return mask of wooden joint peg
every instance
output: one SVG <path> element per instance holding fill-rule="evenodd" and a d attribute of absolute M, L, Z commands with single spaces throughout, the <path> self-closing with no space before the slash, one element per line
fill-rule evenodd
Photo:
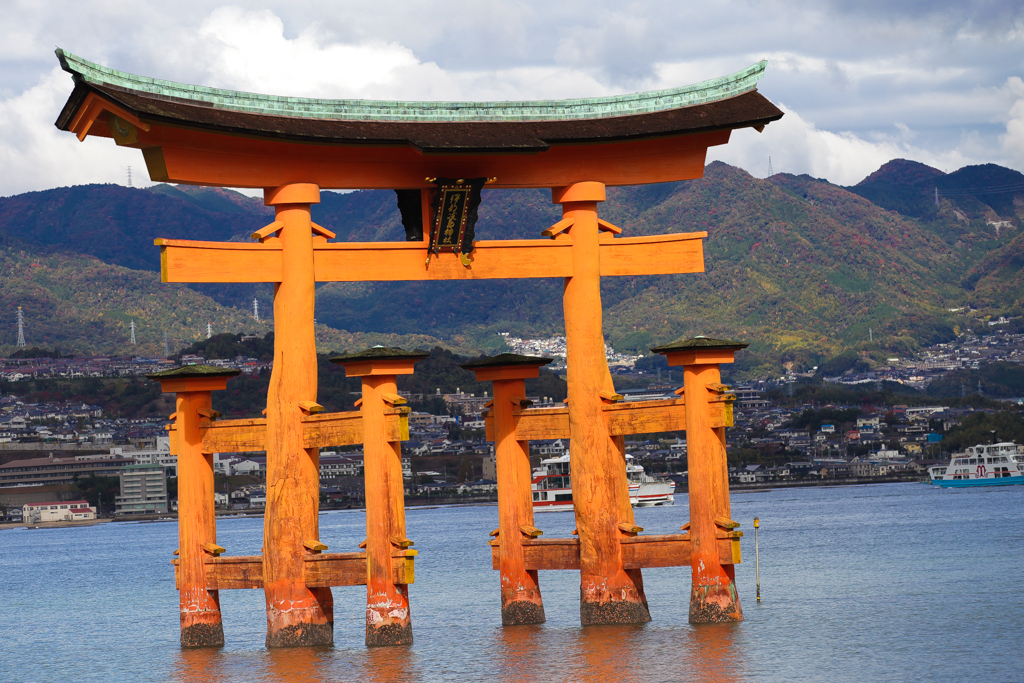
<path fill-rule="evenodd" d="M 533 401 L 530 400 L 523 396 L 514 396 L 509 400 L 514 404 L 521 408 L 527 408 L 532 405 L 533 405 Z"/>
<path fill-rule="evenodd" d="M 303 400 L 298 402 L 299 407 L 302 412 L 307 415 L 322 412 L 324 411 L 324 407 L 314 401 Z"/>
<path fill-rule="evenodd" d="M 643 528 L 632 523 L 623 522 L 618 524 L 618 528 L 620 531 L 628 536 L 635 536 L 644 530 Z"/>
<path fill-rule="evenodd" d="M 722 517 L 715 517 L 714 520 L 715 525 L 723 529 L 727 530 L 731 530 L 740 527 L 740 523 L 734 521 L 728 518 Z"/>
<path fill-rule="evenodd" d="M 611 390 L 603 390 L 599 392 L 600 399 L 606 403 L 613 404 L 623 400 L 623 395 L 617 393 Z"/>
<path fill-rule="evenodd" d="M 676 395 L 683 396 L 685 387 L 682 386 L 672 392 Z"/>
<path fill-rule="evenodd" d="M 578 528 L 574 528 L 571 532 L 571 535 L 577 536 L 579 535 Z"/>
<path fill-rule="evenodd" d="M 173 552 L 173 555 L 179 555 L 180 553 L 179 549 L 175 549 Z"/>
<path fill-rule="evenodd" d="M 489 536 L 494 537 L 498 537 L 500 533 L 500 530 L 501 529 L 497 528 L 490 532 Z"/>
<path fill-rule="evenodd" d="M 604 232 L 608 232 L 614 234 L 622 234 L 622 229 L 600 218 L 597 219 L 599 231 Z"/>
<path fill-rule="evenodd" d="M 685 531 L 689 531 L 692 523 L 688 522 L 681 526 L 681 530 Z"/>
<path fill-rule="evenodd" d="M 362 406 L 363 402 L 363 398 L 361 397 L 354 402 L 354 406 L 355 408 L 359 408 Z"/>
<path fill-rule="evenodd" d="M 530 538 L 536 538 L 543 534 L 543 531 L 533 526 L 524 524 L 519 527 L 521 532 L 526 536 Z"/>
<path fill-rule="evenodd" d="M 215 557 L 216 557 L 226 552 L 226 549 L 214 543 L 207 542 L 202 544 L 202 549 L 207 553 Z"/>
<path fill-rule="evenodd" d="M 381 397 L 384 401 L 386 403 L 393 406 L 398 405 L 402 405 L 407 403 L 407 399 L 404 398 L 397 394 L 389 393 L 382 393 Z"/>
<path fill-rule="evenodd" d="M 281 221 L 275 221 L 270 224 L 258 230 L 251 234 L 251 238 L 259 240 L 262 243 L 268 238 L 273 236 L 284 227 L 284 223 Z"/>
<path fill-rule="evenodd" d="M 359 542 L 358 547 L 361 549 L 365 549 L 367 546 L 367 540 L 365 538 L 360 544 Z"/>
<path fill-rule="evenodd" d="M 168 416 L 168 420 L 174 421 L 175 420 L 177 416 L 177 412 L 175 412 Z"/>
<path fill-rule="evenodd" d="M 542 231 L 542 236 L 548 237 L 553 239 L 555 236 L 569 229 L 574 224 L 574 219 L 570 217 L 571 218 L 564 218 L 560 221 L 549 228 Z"/>
<path fill-rule="evenodd" d="M 337 236 L 335 233 L 314 222 L 311 222 L 312 231 L 314 235 L 322 237 L 326 239 L 333 239 Z"/>
<path fill-rule="evenodd" d="M 316 539 L 308 539 L 303 541 L 303 546 L 312 554 L 319 554 L 323 551 L 328 549 L 327 545 Z"/>
<path fill-rule="evenodd" d="M 706 386 L 709 392 L 716 394 L 724 394 L 730 391 L 731 387 L 727 385 L 719 383 L 708 383 Z"/>
<path fill-rule="evenodd" d="M 215 421 L 223 415 L 219 411 L 215 411 L 211 409 L 201 408 L 197 411 L 201 417 L 205 417 L 211 421 Z"/>
<path fill-rule="evenodd" d="M 391 536 L 389 540 L 391 544 L 398 548 L 405 549 L 410 547 L 415 544 L 413 541 L 407 538 L 395 536 Z"/>

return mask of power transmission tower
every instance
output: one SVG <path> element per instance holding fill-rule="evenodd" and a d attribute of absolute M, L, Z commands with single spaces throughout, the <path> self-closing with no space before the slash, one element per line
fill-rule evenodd
<path fill-rule="evenodd" d="M 939 201 L 938 190 L 936 186 L 934 189 L 934 197 L 935 205 L 939 207 Z"/>
<path fill-rule="evenodd" d="M 132 168 L 129 164 L 129 166 L 127 166 L 127 187 L 133 187 L 132 172 Z"/>
<path fill-rule="evenodd" d="M 165 358 L 169 357 L 169 353 L 168 338 L 167 332 L 165 330 L 164 341 L 164 356 Z"/>
<path fill-rule="evenodd" d="M 26 345 L 24 334 L 24 317 L 22 307 L 19 305 L 17 312 L 17 324 L 18 330 L 17 347 L 25 347 Z"/>
<path fill-rule="evenodd" d="M 253 308 L 254 320 L 259 323 L 259 314 L 258 299 L 254 297 L 253 304 Z"/>
<path fill-rule="evenodd" d="M 136 328 L 134 320 L 132 320 L 130 326 L 130 342 L 132 345 L 136 345 L 136 333 L 135 335 Z"/>
<path fill-rule="evenodd" d="M 212 337 L 212 327 L 211 323 L 208 323 L 207 326 L 206 334 L 207 338 L 208 339 Z"/>
<path fill-rule="evenodd" d="M 773 171 L 771 158 L 769 155 L 768 160 L 768 176 L 770 177 L 773 175 Z"/>
<path fill-rule="evenodd" d="M 873 332 L 872 328 L 869 327 L 869 342 L 873 342 Z"/>

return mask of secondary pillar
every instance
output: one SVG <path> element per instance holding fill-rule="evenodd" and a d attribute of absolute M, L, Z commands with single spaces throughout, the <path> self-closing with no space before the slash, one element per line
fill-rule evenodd
<path fill-rule="evenodd" d="M 721 384 L 720 363 L 733 363 L 735 351 L 746 348 L 747 344 L 724 340 L 698 337 L 651 349 L 666 356 L 670 366 L 683 366 L 686 423 L 692 576 L 692 586 L 689 617 L 690 623 L 715 623 L 739 621 L 743 619 L 740 603 L 736 590 L 734 565 L 721 565 L 717 543 L 719 531 L 730 531 L 736 524 L 731 520 L 724 429 L 711 427 L 710 403 L 713 396 L 721 395 L 727 389 Z"/>
<path fill-rule="evenodd" d="M 404 502 L 404 488 L 399 435 L 389 435 L 386 420 L 386 413 L 406 401 L 397 394 L 397 374 L 413 374 L 415 362 L 426 358 L 429 354 L 379 346 L 356 353 L 332 358 L 331 362 L 343 365 L 347 376 L 362 378 L 362 399 L 359 407 L 362 415 L 364 435 L 364 471 L 367 533 L 366 545 L 367 573 L 366 646 L 410 645 L 413 641 L 408 585 L 394 583 L 393 558 L 397 552 L 404 554 L 413 543 L 406 537 Z"/>
<path fill-rule="evenodd" d="M 600 290 L 600 231 L 596 204 L 605 200 L 605 186 L 597 182 L 580 182 L 552 190 L 553 202 L 563 205 L 563 221 L 571 222 L 568 237 L 572 243 L 572 277 L 565 278 L 563 300 L 567 348 L 567 367 L 571 476 L 574 506 L 580 541 L 581 582 L 581 621 L 583 625 L 644 623 L 651 620 L 643 588 L 641 570 L 623 568 L 620 539 L 632 534 L 635 526 L 628 493 L 623 440 L 611 437 L 601 406 L 615 394 L 606 359 Z"/>
<path fill-rule="evenodd" d="M 540 367 L 553 359 L 505 353 L 460 366 L 475 372 L 477 381 L 493 381 L 493 397 L 491 412 L 493 417 L 499 512 L 498 543 L 502 620 L 503 625 L 539 624 L 546 621 L 537 570 L 525 570 L 523 539 L 533 537 L 539 533 L 534 526 L 534 521 L 528 441 L 516 441 L 514 411 L 521 407 L 526 395 L 525 379 L 538 377 Z"/>
<path fill-rule="evenodd" d="M 319 202 L 319 189 L 315 184 L 295 183 L 265 190 L 265 204 L 275 207 L 275 218 L 281 225 L 278 232 L 282 262 L 282 281 L 274 286 L 274 364 L 268 391 L 266 418 L 267 475 L 267 498 L 264 528 L 264 582 L 268 627 L 266 645 L 272 647 L 333 645 L 333 601 L 330 588 L 306 588 L 304 574 L 305 539 L 318 539 L 319 479 L 319 449 L 304 447 L 302 423 L 303 408 L 316 403 L 317 391 L 317 361 L 313 323 L 315 299 L 311 205 Z"/>
<path fill-rule="evenodd" d="M 160 381 L 163 393 L 176 393 L 175 432 L 177 464 L 179 545 L 178 552 L 178 573 L 181 647 L 223 647 L 224 639 L 218 591 L 206 588 L 205 558 L 224 551 L 216 545 L 216 529 L 212 454 L 203 453 L 200 423 L 213 420 L 212 391 L 225 389 L 228 378 L 237 375 L 240 371 L 201 365 L 194 365 L 147 375 L 149 379 Z"/>

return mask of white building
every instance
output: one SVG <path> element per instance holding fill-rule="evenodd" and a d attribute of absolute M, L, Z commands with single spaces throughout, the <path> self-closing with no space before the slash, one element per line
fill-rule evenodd
<path fill-rule="evenodd" d="M 145 448 L 139 449 L 119 447 L 111 447 L 111 454 L 134 458 L 137 464 L 150 465 L 160 465 L 166 469 L 168 476 L 176 477 L 177 457 L 170 452 L 170 438 L 166 436 L 156 436 L 156 448 Z"/>
<path fill-rule="evenodd" d="M 95 510 L 90 507 L 87 501 L 78 500 L 76 501 L 55 501 L 32 503 L 23 506 L 23 521 L 28 523 L 90 520 L 96 518 Z"/>

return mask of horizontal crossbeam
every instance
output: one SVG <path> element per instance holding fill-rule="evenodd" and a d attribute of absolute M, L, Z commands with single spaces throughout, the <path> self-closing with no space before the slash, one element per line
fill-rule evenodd
<path fill-rule="evenodd" d="M 691 566 L 691 541 L 689 535 L 682 534 L 625 537 L 620 539 L 624 569 L 684 566 Z M 549 538 L 522 539 L 525 570 L 568 570 L 580 568 L 580 540 L 575 538 Z M 717 541 L 720 562 L 727 565 L 739 564 L 741 560 L 739 541 L 742 532 L 719 532 Z M 499 557 L 500 538 L 489 542 L 492 550 L 492 568 L 500 569 Z"/>
<path fill-rule="evenodd" d="M 366 552 L 336 553 L 310 554 L 304 557 L 305 569 L 305 585 L 310 588 L 317 587 L 365 585 L 367 581 Z M 262 556 L 204 557 L 204 566 L 206 573 L 206 588 L 210 590 L 255 589 L 264 587 Z M 414 557 L 418 554 L 415 549 L 394 550 L 392 556 L 393 578 L 395 585 L 412 584 L 414 580 Z M 176 588 L 181 589 L 179 569 L 180 559 L 171 561 L 175 567 Z"/>
<path fill-rule="evenodd" d="M 679 431 L 685 430 L 685 406 L 683 398 L 662 400 L 618 403 L 602 406 L 611 436 Z M 570 438 L 568 407 L 527 409 L 513 413 L 513 419 L 516 439 L 522 441 L 560 439 Z M 731 399 L 710 402 L 711 428 L 733 427 L 733 412 Z M 494 440 L 494 417 L 488 414 L 485 418 L 486 440 Z"/>
<path fill-rule="evenodd" d="M 266 418 L 228 420 L 200 423 L 203 453 L 224 453 L 266 450 Z M 335 413 L 325 413 L 305 416 L 301 418 L 304 448 L 317 448 L 363 444 L 363 419 L 360 410 Z M 408 414 L 412 411 L 406 407 L 385 408 L 385 433 L 387 441 L 407 441 L 409 437 Z M 169 430 L 171 453 L 176 455 L 178 451 L 176 427 L 172 425 Z"/>
<path fill-rule="evenodd" d="M 316 281 L 412 281 L 572 277 L 572 240 L 556 239 L 475 241 L 469 268 L 463 266 L 455 254 L 436 254 L 428 263 L 426 242 L 314 243 L 314 277 Z M 163 282 L 209 282 L 230 283 L 281 282 L 283 275 L 281 242 L 231 243 L 157 239 L 156 244 L 161 247 L 161 273 Z M 600 245 L 600 275 L 605 276 L 631 276 L 704 272 L 702 239 L 708 233 L 697 232 L 624 238 L 605 236 Z"/>

